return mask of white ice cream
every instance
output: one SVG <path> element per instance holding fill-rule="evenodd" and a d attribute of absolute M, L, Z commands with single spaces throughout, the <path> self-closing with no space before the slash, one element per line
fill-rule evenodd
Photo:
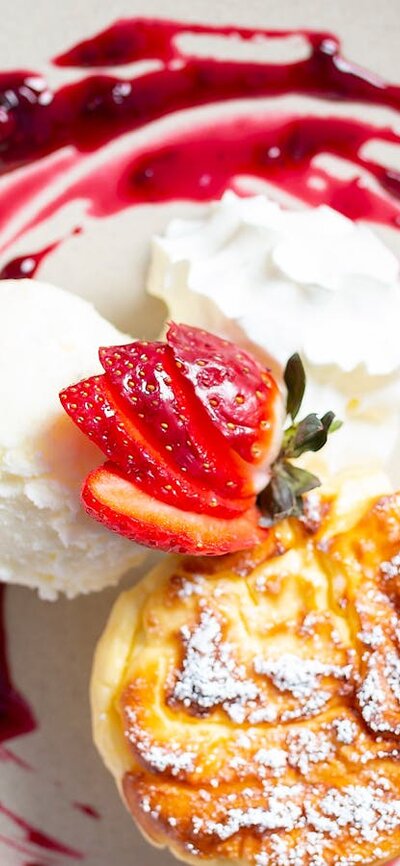
<path fill-rule="evenodd" d="M 331 471 L 349 465 L 386 464 L 396 482 L 400 480 L 400 299 L 399 264 L 393 253 L 367 228 L 355 223 L 327 207 L 298 211 L 285 210 L 264 196 L 242 199 L 228 192 L 221 201 L 210 206 L 207 217 L 196 220 L 173 220 L 164 237 L 155 237 L 148 286 L 150 292 L 166 301 L 171 318 L 215 330 L 236 338 L 245 337 L 262 348 L 282 365 L 295 350 L 301 352 L 308 376 L 308 387 L 303 412 L 334 410 L 346 423 L 333 437 L 324 454 Z"/>
<path fill-rule="evenodd" d="M 31 280 L 17 281 L 0 281 L 0 580 L 35 587 L 43 598 L 53 598 L 61 591 L 70 597 L 115 583 L 124 572 L 142 558 L 144 550 L 108 531 L 86 516 L 80 504 L 79 494 L 82 481 L 89 470 L 101 462 L 103 456 L 75 427 L 61 407 L 57 394 L 63 387 L 99 371 L 98 346 L 123 343 L 127 338 L 106 321 L 85 301 L 56 287 Z"/>

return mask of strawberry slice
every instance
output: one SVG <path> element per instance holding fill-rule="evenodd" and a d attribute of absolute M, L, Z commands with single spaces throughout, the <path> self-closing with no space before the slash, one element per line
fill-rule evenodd
<path fill-rule="evenodd" d="M 296 422 L 305 388 L 305 372 L 298 354 L 289 359 L 284 375 L 287 392 L 286 410 L 290 426 L 283 431 L 284 408 L 281 393 L 270 372 L 245 350 L 199 329 L 171 324 L 166 343 L 137 341 L 127 345 L 100 349 L 99 354 L 105 372 L 65 389 L 60 395 L 63 406 L 78 427 L 97 444 L 110 461 L 91 473 L 83 484 L 82 499 L 88 513 L 114 531 L 147 546 L 174 552 L 217 555 L 248 548 L 265 539 L 266 527 L 285 517 L 302 515 L 304 494 L 320 484 L 318 478 L 291 462 L 307 451 L 317 452 L 325 443 L 329 434 L 340 426 L 331 411 L 319 418 L 314 412 Z"/>
<path fill-rule="evenodd" d="M 122 469 L 132 482 L 145 492 L 155 495 L 163 501 L 178 508 L 195 512 L 212 514 L 221 517 L 228 518 L 244 511 L 252 503 L 252 499 L 225 499 L 209 489 L 198 486 L 186 475 L 174 470 L 166 464 L 158 450 L 154 450 L 135 425 L 132 419 L 119 407 L 107 388 L 105 375 L 101 375 L 84 380 L 62 391 L 60 397 L 63 407 L 75 423 L 103 452 L 106 456 Z"/>
<path fill-rule="evenodd" d="M 146 493 L 126 478 L 118 468 L 111 463 L 107 463 L 90 473 L 85 482 L 82 493 L 82 499 L 87 513 L 110 529 L 142 545 L 170 552 L 200 555 L 219 555 L 249 548 L 265 539 L 266 531 L 259 528 L 258 524 L 259 514 L 255 505 L 236 518 L 227 520 L 180 510 L 156 499 Z"/>
<path fill-rule="evenodd" d="M 195 394 L 192 386 L 181 373 L 181 363 L 175 359 L 172 348 L 163 343 L 138 341 L 129 345 L 100 349 L 99 355 L 113 399 L 120 399 L 126 412 L 149 443 L 162 454 L 162 459 L 169 465 L 188 475 L 202 485 L 219 491 L 222 496 L 246 497 L 253 493 L 252 479 L 244 462 L 228 448 L 226 441 Z"/>
<path fill-rule="evenodd" d="M 269 370 L 261 365 L 256 358 L 232 343 L 202 330 L 184 325 L 171 324 L 167 334 L 167 342 L 172 348 L 177 362 L 181 364 L 184 376 L 192 383 L 196 396 L 206 410 L 215 428 L 222 433 L 228 445 L 247 461 L 258 465 L 271 463 L 278 454 L 284 417 L 283 401 L 278 387 Z"/>

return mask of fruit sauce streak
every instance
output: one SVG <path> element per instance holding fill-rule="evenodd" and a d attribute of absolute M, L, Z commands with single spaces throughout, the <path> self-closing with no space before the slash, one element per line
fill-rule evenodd
<path fill-rule="evenodd" d="M 57 241 L 48 245 L 39 251 L 17 257 L 9 261 L 0 271 L 0 279 L 14 279 L 33 278 L 40 265 L 44 259 L 60 245 L 61 241 Z"/>
<path fill-rule="evenodd" d="M 13 685 L 8 665 L 7 645 L 4 618 L 4 587 L 0 586 L 0 743 L 2 744 L 6 741 L 30 732 L 35 729 L 36 725 L 34 717 L 26 701 L 17 691 Z M 4 753 L 0 750 L 0 757 L 8 760 L 13 759 L 12 753 L 6 749 Z"/>
<path fill-rule="evenodd" d="M 9 261 L 0 271 L 0 279 L 20 279 L 33 278 L 42 262 L 55 250 L 61 245 L 66 238 L 62 238 L 47 245 L 39 251 L 19 256 Z M 71 231 L 68 237 L 82 233 L 82 229 L 79 226 Z"/>
<path fill-rule="evenodd" d="M 12 836 L 0 835 L 0 841 L 6 846 L 23 854 L 33 857 L 37 848 L 45 852 L 46 862 L 52 864 L 59 863 L 58 855 L 60 855 L 74 861 L 81 861 L 85 858 L 82 853 L 76 849 L 64 844 L 53 837 L 43 832 L 23 819 L 10 809 L 0 802 L 0 814 L 22 833 L 22 838 L 16 838 Z M 52 857 L 47 855 L 56 855 L 56 860 Z"/>
<path fill-rule="evenodd" d="M 0 173 L 5 174 L 0 200 L 0 218 L 9 222 L 36 198 L 44 186 L 35 182 L 35 167 L 50 186 L 53 174 L 45 158 L 71 160 L 73 167 L 111 141 L 183 110 L 246 98 L 256 99 L 294 94 L 341 103 L 350 102 L 399 110 L 400 88 L 352 64 L 341 55 L 339 39 L 327 32 L 254 30 L 247 28 L 207 26 L 140 18 L 119 21 L 105 31 L 71 48 L 53 61 L 59 68 L 74 67 L 93 69 L 143 63 L 132 79 L 96 71 L 53 91 L 40 74 L 32 71 L 10 71 L 0 74 Z M 191 130 L 160 140 L 143 153 L 129 140 L 129 152 L 117 157 L 105 153 L 101 168 L 85 167 L 78 180 L 69 181 L 67 164 L 64 191 L 49 195 L 48 207 L 38 206 L 20 227 L 15 239 L 53 214 L 64 205 L 83 197 L 88 201 L 87 210 L 95 216 L 105 216 L 139 203 L 187 199 L 206 201 L 219 196 L 242 175 L 260 178 L 312 205 L 324 201 L 353 218 L 363 218 L 399 227 L 400 176 L 397 172 L 361 155 L 363 146 L 374 140 L 398 144 L 400 137 L 388 126 L 374 125 L 356 118 L 328 117 L 308 113 L 301 117 L 259 106 L 256 112 L 252 106 L 245 120 L 232 105 L 231 119 L 215 117 L 210 128 L 192 123 Z M 272 40 L 298 38 L 307 49 L 307 57 L 291 62 L 248 61 L 205 56 L 185 48 L 185 37 L 224 37 L 228 45 L 254 42 L 258 49 Z M 355 169 L 351 180 L 335 177 L 315 164 L 315 157 L 328 153 Z M 31 173 L 25 187 L 19 171 L 14 178 L 14 169 L 23 166 Z M 359 174 L 364 173 L 375 183 L 372 190 Z M 53 176 L 60 180 L 60 166 L 55 162 Z M 6 276 L 14 269 L 4 268 Z"/>
<path fill-rule="evenodd" d="M 100 820 L 101 816 L 98 810 L 94 807 L 89 804 L 78 802 L 73 802 L 73 807 L 88 817 L 95 820 Z"/>

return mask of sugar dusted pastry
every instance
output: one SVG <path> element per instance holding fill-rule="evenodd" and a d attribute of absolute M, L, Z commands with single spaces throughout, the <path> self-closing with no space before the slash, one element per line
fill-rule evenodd
<path fill-rule="evenodd" d="M 209 862 L 215 866 L 342 866 L 385 862 L 400 853 L 400 672 L 399 639 L 400 497 L 391 493 L 383 475 L 343 477 L 336 489 L 327 487 L 309 494 L 302 519 L 278 522 L 261 546 L 222 558 L 170 558 L 117 601 L 96 652 L 91 690 L 95 742 L 138 826 L 153 844 L 170 848 L 176 856 L 190 862 Z"/>
<path fill-rule="evenodd" d="M 54 598 L 60 592 L 73 596 L 115 583 L 122 573 L 141 559 L 144 554 L 138 547 L 112 535 L 88 519 L 80 505 L 81 478 L 96 464 L 96 449 L 79 434 L 60 406 L 58 391 L 70 381 L 97 372 L 99 368 L 97 353 L 99 344 L 120 343 L 124 336 L 98 314 L 89 303 L 59 288 L 33 280 L 0 280 L 0 406 L 0 581 L 36 587 L 43 598 Z"/>

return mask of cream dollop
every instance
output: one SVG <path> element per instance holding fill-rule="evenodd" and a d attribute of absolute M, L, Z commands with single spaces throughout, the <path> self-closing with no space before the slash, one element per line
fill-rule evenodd
<path fill-rule="evenodd" d="M 168 226 L 165 236 L 154 238 L 152 260 L 148 283 L 149 292 L 166 300 L 172 318 L 216 330 L 237 338 L 238 334 L 260 347 L 282 366 L 294 351 L 300 351 L 305 364 L 309 382 L 305 411 L 333 409 L 346 423 L 331 441 L 326 458 L 331 469 L 368 462 L 390 464 L 392 475 L 399 477 L 396 465 L 400 432 L 400 294 L 399 265 L 395 256 L 371 230 L 350 220 L 327 206 L 298 211 L 287 210 L 264 196 L 241 198 L 230 192 L 219 202 L 211 205 L 205 218 L 190 220 L 175 220 Z"/>

